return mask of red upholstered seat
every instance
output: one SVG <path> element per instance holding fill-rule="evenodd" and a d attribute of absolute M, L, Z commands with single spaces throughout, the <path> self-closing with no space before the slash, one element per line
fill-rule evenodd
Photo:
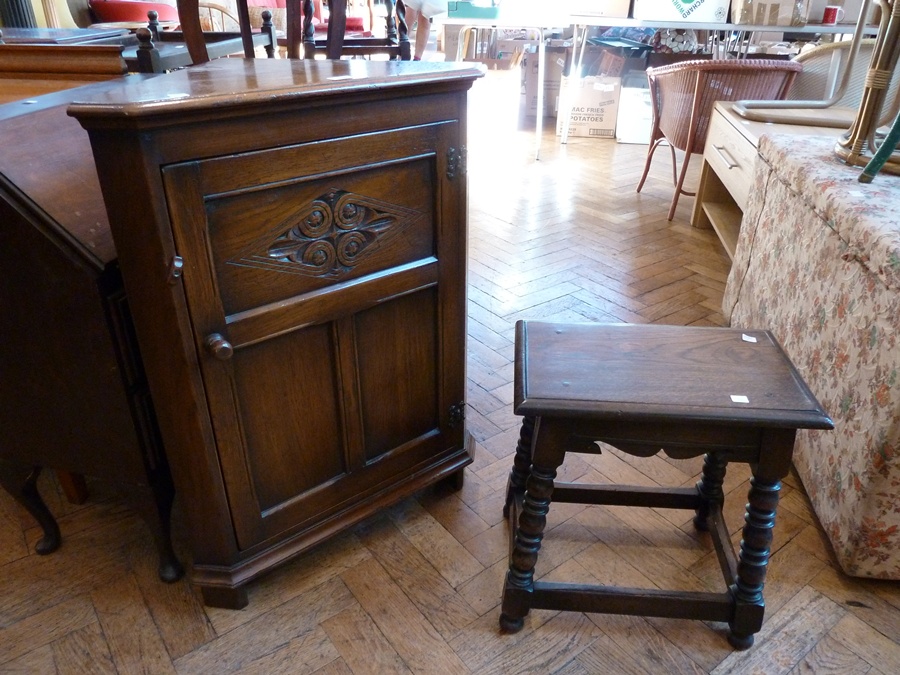
<path fill-rule="evenodd" d="M 165 22 L 179 22 L 179 17 L 176 7 L 163 3 L 147 2 L 139 0 L 90 0 L 89 6 L 92 13 L 98 23 L 127 22 L 147 22 L 147 13 L 152 10 L 157 12 L 159 20 Z"/>
<path fill-rule="evenodd" d="M 364 32 L 365 28 L 363 17 L 355 16 L 346 16 L 346 25 L 345 30 L 347 33 Z M 316 32 L 327 32 L 328 22 L 326 21 L 319 23 L 315 23 L 315 28 Z"/>

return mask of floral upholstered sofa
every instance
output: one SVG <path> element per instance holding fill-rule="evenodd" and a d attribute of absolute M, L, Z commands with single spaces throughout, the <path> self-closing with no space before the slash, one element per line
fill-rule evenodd
<path fill-rule="evenodd" d="M 733 327 L 770 328 L 835 422 L 834 432 L 799 432 L 793 461 L 844 571 L 853 576 L 900 579 L 900 177 L 880 173 L 868 186 L 857 181 L 860 169 L 847 166 L 833 156 L 834 139 L 814 137 L 763 136 L 755 176 L 722 306 Z"/>

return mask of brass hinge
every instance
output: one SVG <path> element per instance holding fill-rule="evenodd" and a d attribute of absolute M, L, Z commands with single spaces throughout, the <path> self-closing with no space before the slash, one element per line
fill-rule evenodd
<path fill-rule="evenodd" d="M 465 403 L 463 402 L 449 406 L 449 425 L 452 429 L 465 420 Z"/>
<path fill-rule="evenodd" d="M 452 147 L 448 149 L 447 158 L 447 169 L 446 174 L 448 179 L 453 180 L 459 175 L 465 177 L 467 170 L 467 150 L 464 145 L 458 150 Z"/>

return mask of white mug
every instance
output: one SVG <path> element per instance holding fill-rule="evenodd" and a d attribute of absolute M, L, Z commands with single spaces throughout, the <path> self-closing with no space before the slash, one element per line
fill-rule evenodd
<path fill-rule="evenodd" d="M 845 13 L 843 8 L 841 6 L 833 5 L 825 6 L 823 16 L 822 25 L 834 25 L 843 19 Z"/>

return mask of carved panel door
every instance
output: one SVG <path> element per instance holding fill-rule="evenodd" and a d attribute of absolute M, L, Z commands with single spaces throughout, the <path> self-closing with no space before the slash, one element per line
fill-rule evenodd
<path fill-rule="evenodd" d="M 183 282 L 225 484 L 240 549 L 247 550 L 273 537 L 301 531 L 367 499 L 375 499 L 399 479 L 414 475 L 462 447 L 461 405 L 464 397 L 465 289 L 463 178 L 458 168 L 459 124 L 451 121 L 171 165 L 162 170 L 176 247 L 184 262 Z"/>

